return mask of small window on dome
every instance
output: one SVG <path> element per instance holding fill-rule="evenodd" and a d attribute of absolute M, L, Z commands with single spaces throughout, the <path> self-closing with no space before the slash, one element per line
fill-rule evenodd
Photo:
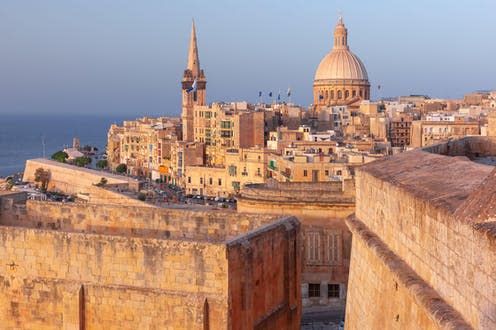
<path fill-rule="evenodd" d="M 360 98 L 364 97 L 363 96 L 362 90 L 360 90 L 359 93 Z"/>
<path fill-rule="evenodd" d="M 356 90 L 353 90 L 352 93 L 352 97 L 356 97 Z"/>
<path fill-rule="evenodd" d="M 346 90 L 345 93 L 345 99 L 348 99 L 350 94 L 349 95 L 349 90 Z"/>
<path fill-rule="evenodd" d="M 330 92 L 330 99 L 333 100 L 334 98 L 334 92 L 332 89 Z"/>
<path fill-rule="evenodd" d="M 340 90 L 338 90 L 337 94 L 337 98 L 340 99 L 342 99 L 342 91 Z"/>

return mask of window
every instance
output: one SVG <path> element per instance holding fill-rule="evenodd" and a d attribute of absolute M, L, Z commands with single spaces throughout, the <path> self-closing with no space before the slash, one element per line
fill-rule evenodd
<path fill-rule="evenodd" d="M 200 184 L 203 184 L 203 178 L 200 178 Z"/>
<path fill-rule="evenodd" d="M 342 92 L 340 89 L 337 93 L 337 97 L 338 99 L 342 99 Z"/>
<path fill-rule="evenodd" d="M 237 174 L 237 167 L 233 165 L 230 165 L 229 168 L 229 175 L 232 176 L 236 176 Z"/>
<path fill-rule="evenodd" d="M 340 235 L 337 233 L 329 233 L 327 237 L 327 261 L 332 264 L 334 264 L 339 263 L 340 249 Z"/>
<path fill-rule="evenodd" d="M 222 184 L 222 180 L 220 177 L 218 180 L 218 185 L 221 186 Z"/>
<path fill-rule="evenodd" d="M 328 284 L 328 298 L 340 298 L 340 285 L 338 284 Z"/>
<path fill-rule="evenodd" d="M 329 176 L 329 170 L 325 170 L 325 176 Z"/>
<path fill-rule="evenodd" d="M 330 99 L 333 100 L 334 98 L 334 93 L 333 89 L 330 93 Z"/>
<path fill-rule="evenodd" d="M 308 173 L 308 171 L 306 170 L 303 171 L 303 176 L 306 177 L 307 177 Z"/>
<path fill-rule="evenodd" d="M 320 284 L 313 283 L 309 283 L 309 285 L 308 294 L 310 298 L 315 297 L 320 297 Z"/>
<path fill-rule="evenodd" d="M 345 93 L 345 99 L 348 99 L 350 95 L 349 90 L 346 90 Z"/>
<path fill-rule="evenodd" d="M 352 93 L 352 97 L 356 97 L 356 90 L 353 90 Z"/>
<path fill-rule="evenodd" d="M 209 178 L 209 185 L 212 185 L 213 183 L 213 179 L 211 178 Z"/>
<path fill-rule="evenodd" d="M 191 183 L 191 177 L 188 177 L 188 183 Z"/>
<path fill-rule="evenodd" d="M 240 187 L 240 182 L 233 181 L 232 184 L 233 189 L 237 191 L 239 191 Z"/>
<path fill-rule="evenodd" d="M 317 232 L 307 232 L 306 235 L 307 240 L 306 249 L 307 259 L 309 262 L 313 262 L 320 261 L 320 234 Z"/>

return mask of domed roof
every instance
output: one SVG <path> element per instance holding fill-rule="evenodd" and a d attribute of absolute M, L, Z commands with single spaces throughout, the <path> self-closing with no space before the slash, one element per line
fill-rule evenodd
<path fill-rule="evenodd" d="M 358 57 L 348 50 L 335 49 L 325 56 L 320 63 L 315 74 L 315 80 L 347 79 L 360 80 L 368 80 L 368 76 L 364 65 Z"/>
<path fill-rule="evenodd" d="M 334 46 L 331 52 L 330 52 L 323 58 L 318 67 L 315 74 L 315 80 L 353 79 L 354 80 L 368 80 L 367 72 L 364 65 L 358 57 L 350 51 L 347 42 L 347 30 L 345 27 L 341 17 L 340 18 L 334 32 Z"/>

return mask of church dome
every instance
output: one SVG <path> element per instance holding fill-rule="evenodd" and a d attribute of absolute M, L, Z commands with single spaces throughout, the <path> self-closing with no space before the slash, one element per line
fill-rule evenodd
<path fill-rule="evenodd" d="M 334 32 L 334 43 L 332 51 L 330 52 L 323 58 L 318 67 L 315 74 L 315 80 L 341 80 L 345 79 L 356 80 L 364 80 L 368 81 L 368 76 L 364 65 L 358 57 L 349 50 L 347 39 L 347 30 L 344 25 L 342 17 L 340 17 Z"/>
<path fill-rule="evenodd" d="M 330 80 L 341 79 L 364 80 L 368 80 L 368 76 L 364 65 L 358 57 L 350 51 L 345 49 L 334 49 L 324 57 L 317 68 L 314 80 Z"/>

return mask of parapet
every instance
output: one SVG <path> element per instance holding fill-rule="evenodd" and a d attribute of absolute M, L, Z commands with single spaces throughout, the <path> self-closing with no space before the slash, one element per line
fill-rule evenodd
<path fill-rule="evenodd" d="M 354 204 L 354 184 L 352 179 L 343 181 L 306 183 L 294 182 L 287 182 L 283 183 L 275 181 L 271 181 L 263 184 L 248 184 L 244 186 L 237 199 L 281 202 L 320 204 Z"/>

